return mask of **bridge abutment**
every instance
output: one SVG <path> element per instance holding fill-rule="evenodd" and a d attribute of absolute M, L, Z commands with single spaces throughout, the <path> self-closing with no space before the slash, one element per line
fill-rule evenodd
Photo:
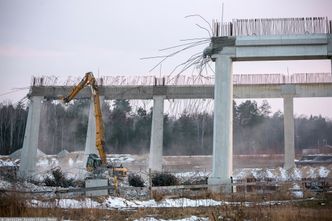
<path fill-rule="evenodd" d="M 24 140 L 21 155 L 20 168 L 19 166 L 18 176 L 22 178 L 28 178 L 32 176 L 35 172 L 36 160 L 38 146 L 39 130 L 40 122 L 41 104 L 43 97 L 41 96 L 34 96 L 30 98 L 29 108 L 27 122 L 26 124 Z"/>
<path fill-rule="evenodd" d="M 233 122 L 232 124 L 233 108 L 232 106 L 233 100 L 232 66 L 232 60 L 230 56 L 225 53 L 225 48 L 222 54 L 216 55 L 215 66 L 216 71 L 215 78 L 214 101 L 214 110 L 213 143 L 213 152 L 212 173 L 208 180 L 208 184 L 212 185 L 229 184 L 231 183 L 231 179 L 233 167 Z M 217 192 L 220 191 L 219 187 L 215 187 L 218 189 L 212 190 Z M 230 190 L 230 186 L 224 191 L 229 192 Z"/>
<path fill-rule="evenodd" d="M 153 96 L 153 109 L 152 118 L 151 135 L 150 144 L 149 165 L 149 169 L 151 169 L 151 171 L 162 171 L 162 163 L 163 141 L 163 125 L 164 117 L 163 119 L 164 106 L 164 102 L 165 96 L 161 95 L 156 95 L 158 96 Z"/>

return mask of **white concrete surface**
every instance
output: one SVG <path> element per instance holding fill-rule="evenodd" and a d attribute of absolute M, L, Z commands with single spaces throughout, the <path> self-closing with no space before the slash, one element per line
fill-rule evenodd
<path fill-rule="evenodd" d="M 162 171 L 162 163 L 163 141 L 163 125 L 164 117 L 163 119 L 164 107 L 164 96 L 154 96 L 153 99 L 153 106 L 151 134 L 150 144 L 149 165 L 149 169 L 151 169 L 151 171 Z"/>
<path fill-rule="evenodd" d="M 39 96 L 35 96 L 30 99 L 28 116 L 25 131 L 23 146 L 21 155 L 20 168 L 19 166 L 18 176 L 22 178 L 27 178 L 32 177 L 34 173 L 37 160 L 36 158 L 37 156 L 38 141 L 39 133 L 40 122 L 41 104 L 43 97 Z"/>

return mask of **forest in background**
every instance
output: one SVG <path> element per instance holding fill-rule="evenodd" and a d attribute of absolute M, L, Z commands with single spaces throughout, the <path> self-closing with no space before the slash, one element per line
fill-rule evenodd
<path fill-rule="evenodd" d="M 283 125 L 283 114 L 279 112 L 271 113 L 270 106 L 267 101 L 263 101 L 262 105 L 258 105 L 255 101 L 248 100 L 238 104 L 234 102 L 233 108 L 234 154 L 262 154 L 283 153 L 284 144 Z M 56 154 L 64 149 L 70 151 L 84 150 L 87 127 L 89 107 L 90 100 L 77 100 L 66 106 L 56 102 L 46 101 L 42 104 L 39 141 L 39 149 L 48 154 Z M 105 132 L 105 148 L 108 153 L 127 153 L 136 154 L 147 153 L 149 149 L 151 129 L 152 110 L 146 110 L 140 107 L 134 112 L 128 100 L 116 100 L 112 102 L 104 102 L 102 107 Z M 213 113 L 190 113 L 185 111 L 178 117 L 164 115 L 164 155 L 207 155 L 212 154 L 213 120 Z M 22 147 L 28 110 L 20 102 L 15 106 L 9 103 L 0 103 L 0 155 L 7 155 Z M 332 121 L 321 116 L 297 116 L 295 120 L 295 148 L 298 153 L 303 149 L 316 147 L 320 145 L 332 144 Z"/>

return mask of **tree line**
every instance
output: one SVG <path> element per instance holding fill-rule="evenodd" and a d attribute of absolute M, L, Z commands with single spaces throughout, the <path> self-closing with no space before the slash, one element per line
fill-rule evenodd
<path fill-rule="evenodd" d="M 283 153 L 284 144 L 283 125 L 283 114 L 279 111 L 272 114 L 270 106 L 266 100 L 260 106 L 254 101 L 249 100 L 239 103 L 233 102 L 233 138 L 234 154 Z M 66 106 L 58 102 L 44 101 L 42 106 L 39 139 L 39 149 L 48 154 L 55 154 L 64 149 L 70 151 L 84 150 L 87 129 L 90 100 L 76 100 L 70 104 Z M 151 128 L 152 110 L 146 110 L 140 107 L 134 112 L 128 100 L 116 100 L 112 103 L 104 101 L 102 108 L 105 131 L 105 148 L 108 153 L 131 153 L 136 154 L 149 152 Z M 213 113 L 189 113 L 185 111 L 178 117 L 164 115 L 164 139 L 163 143 L 165 155 L 181 155 L 212 154 L 213 124 Z M 22 147 L 28 111 L 22 104 L 13 105 L 9 103 L 0 103 L 0 155 L 7 155 Z M 321 116 L 300 116 L 295 119 L 295 147 L 297 152 L 320 145 L 332 143 L 332 121 Z"/>

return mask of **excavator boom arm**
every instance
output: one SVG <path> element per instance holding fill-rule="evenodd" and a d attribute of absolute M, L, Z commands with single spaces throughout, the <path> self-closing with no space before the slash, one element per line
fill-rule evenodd
<path fill-rule="evenodd" d="M 80 83 L 73 88 L 69 95 L 63 98 L 62 98 L 65 103 L 67 103 L 71 101 L 82 89 L 88 85 L 90 86 L 92 94 L 92 98 L 94 106 L 94 110 L 96 123 L 96 145 L 102 164 L 105 165 L 107 164 L 105 149 L 104 128 L 103 124 L 101 106 L 99 97 L 99 91 L 97 86 L 96 81 L 92 73 L 93 72 L 88 72 L 80 82 Z"/>

